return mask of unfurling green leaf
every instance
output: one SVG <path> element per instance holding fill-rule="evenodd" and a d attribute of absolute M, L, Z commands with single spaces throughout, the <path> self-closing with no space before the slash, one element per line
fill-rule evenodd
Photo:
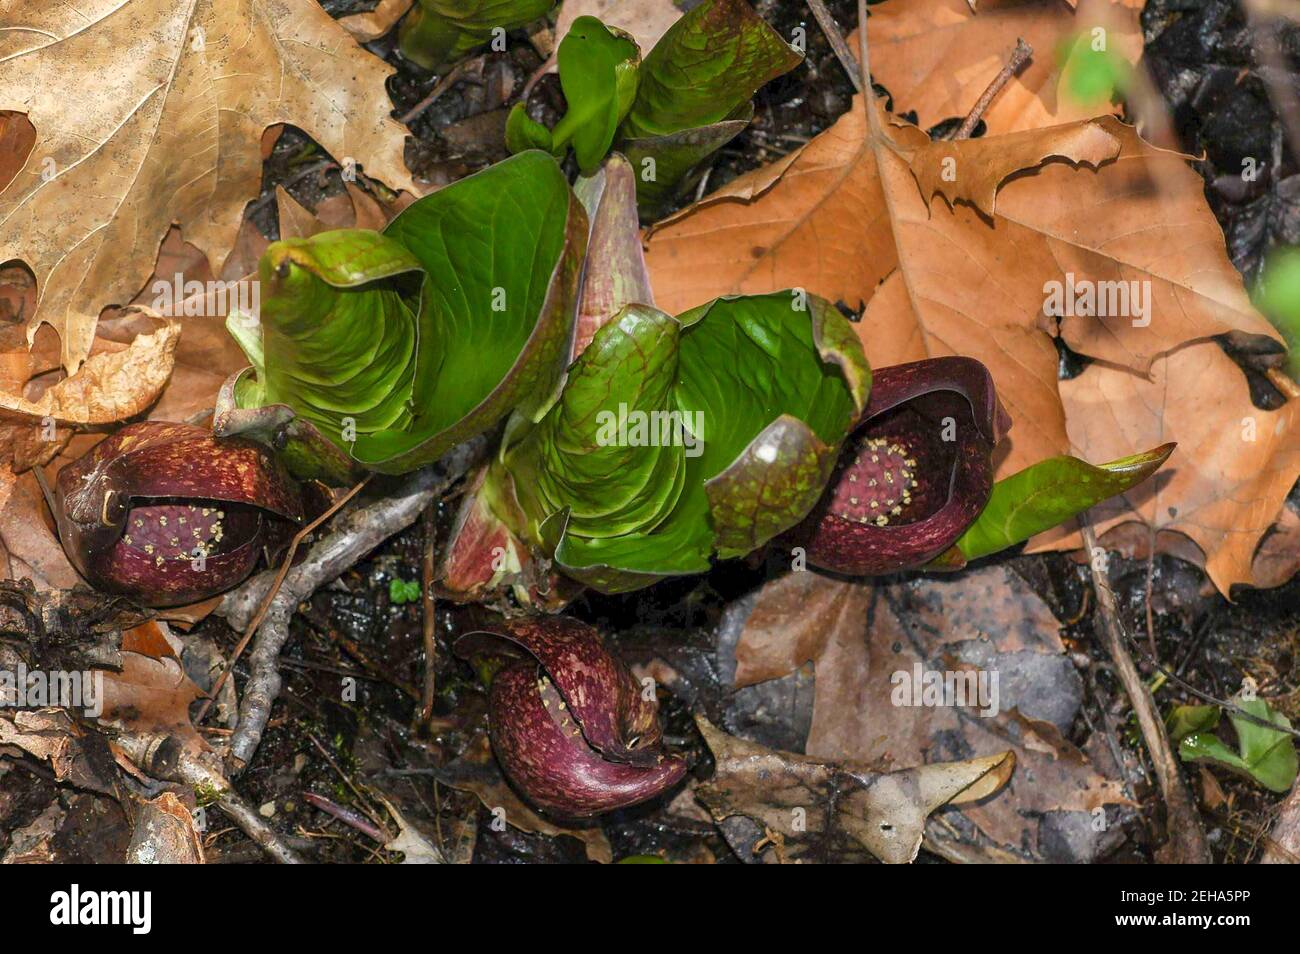
<path fill-rule="evenodd" d="M 1039 462 L 996 483 L 989 501 L 977 519 L 958 540 L 955 548 L 960 554 L 946 554 L 938 559 L 942 567 L 954 566 L 1000 551 L 1056 526 L 1086 509 L 1110 497 L 1123 493 L 1152 475 L 1173 452 L 1175 444 L 1167 444 L 1149 451 L 1100 465 L 1093 465 L 1073 457 L 1061 456 Z"/>
<path fill-rule="evenodd" d="M 1298 766 L 1296 749 L 1291 734 L 1259 724 L 1229 710 L 1229 717 L 1237 736 L 1238 752 L 1234 752 L 1208 730 L 1197 731 L 1181 739 L 1178 752 L 1184 761 L 1206 761 L 1216 763 L 1242 775 L 1252 778 L 1269 790 L 1280 793 L 1288 791 L 1296 779 Z M 1274 710 L 1261 698 L 1245 699 L 1237 697 L 1233 700 L 1238 707 L 1258 719 L 1289 730 L 1292 724 L 1284 715 Z"/>
<path fill-rule="evenodd" d="M 744 129 L 753 113 L 749 100 L 761 86 L 796 67 L 803 59 L 744 0 L 706 0 L 674 23 L 644 60 L 635 101 L 620 130 L 624 149 L 639 170 L 653 170 L 653 175 L 641 174 L 638 192 L 643 214 L 656 213 L 690 183 L 692 171 L 706 158 Z"/>
<path fill-rule="evenodd" d="M 842 442 L 865 403 L 870 374 L 857 339 L 843 317 L 825 302 L 810 298 L 802 311 L 791 292 L 771 295 L 720 299 L 674 318 L 647 306 L 630 305 L 600 330 L 572 368 L 561 398 L 539 423 L 495 463 L 487 478 L 503 499 L 515 501 L 516 531 L 553 556 L 563 572 L 608 593 L 631 589 L 665 576 L 706 571 L 711 557 L 748 553 L 801 520 L 821 495 Z"/>
<path fill-rule="evenodd" d="M 416 4 L 403 20 L 399 32 L 399 43 L 402 55 L 426 69 L 435 69 L 450 64 L 491 39 L 495 30 L 512 30 L 523 26 L 545 15 L 555 4 L 555 0 L 416 0 Z"/>
<path fill-rule="evenodd" d="M 227 434 L 248 430 L 283 447 L 295 471 L 310 471 L 318 454 L 284 428 L 312 426 L 365 468 L 387 473 L 403 473 L 437 459 L 452 446 L 490 428 L 510 414 L 533 415 L 552 400 L 567 357 L 587 225 L 583 211 L 553 158 L 530 150 L 412 203 L 382 232 L 343 230 L 272 245 L 260 263 L 264 294 L 261 324 L 227 323 L 254 365 L 229 388 L 231 408 L 220 408 L 218 418 Z M 328 468 L 338 483 L 338 465 Z"/>
<path fill-rule="evenodd" d="M 1171 740 L 1177 743 L 1196 733 L 1214 729 L 1220 723 L 1221 709 L 1214 705 L 1181 705 L 1175 707 L 1166 718 L 1166 727 Z"/>
<path fill-rule="evenodd" d="M 762 85 L 796 67 L 803 58 L 743 0 L 705 0 L 671 26 L 644 60 L 637 94 L 622 131 L 629 138 L 662 136 L 723 121 L 751 98 Z"/>

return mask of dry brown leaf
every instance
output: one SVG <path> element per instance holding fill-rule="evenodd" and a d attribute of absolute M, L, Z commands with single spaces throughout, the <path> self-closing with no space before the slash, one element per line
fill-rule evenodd
<path fill-rule="evenodd" d="M 411 7 L 415 0 L 380 0 L 373 10 L 341 17 L 338 22 L 361 43 L 368 43 L 386 34 Z"/>
<path fill-rule="evenodd" d="M 86 731 L 64 709 L 48 708 L 32 710 L 15 710 L 0 717 L 0 747 L 13 746 L 48 764 L 57 780 L 88 790 L 111 795 L 118 794 L 116 773 L 113 758 L 103 737 L 96 733 Z"/>
<path fill-rule="evenodd" d="M 759 170 L 649 232 L 646 257 L 660 306 L 676 313 L 723 293 L 760 293 L 796 286 L 853 307 L 868 303 L 857 331 L 874 366 L 953 353 L 975 356 L 989 367 L 1015 424 L 997 462 L 1000 477 L 1049 456 L 1072 451 L 1091 460 L 1111 460 L 1169 441 L 1184 443 L 1171 465 L 1185 464 L 1165 495 L 1156 529 L 1184 532 L 1206 551 L 1216 584 L 1249 581 L 1253 545 L 1274 519 L 1297 473 L 1295 435 L 1270 415 L 1270 434 L 1246 445 L 1235 437 L 1252 410 L 1244 377 L 1228 360 L 1203 359 L 1193 378 L 1176 382 L 1179 389 L 1198 394 L 1197 401 L 1165 402 L 1151 391 L 1161 360 L 1178 367 L 1177 351 L 1228 331 L 1277 336 L 1251 305 L 1226 253 L 1222 233 L 1204 199 L 1202 181 L 1182 156 L 1152 147 L 1113 117 L 975 140 L 932 143 L 919 130 L 882 119 L 879 138 L 871 137 L 863 112 L 854 109 L 777 171 Z M 1124 290 L 1129 310 L 1101 318 L 1071 313 L 1071 288 Z M 1073 385 L 1057 382 L 1058 356 L 1050 335 L 1057 330 L 1074 351 L 1100 359 Z M 1102 390 L 1121 403 L 1082 400 L 1078 388 L 1105 375 L 1150 386 L 1112 384 Z M 1232 454 L 1222 464 L 1188 448 L 1213 445 Z M 1035 545 L 1055 548 L 1078 543 L 1058 533 Z M 1150 507 L 1111 520 L 1156 519 Z M 1081 437 L 1094 428 L 1105 436 Z"/>
<path fill-rule="evenodd" d="M 695 797 L 708 807 L 736 852 L 772 862 L 856 863 L 874 857 L 885 863 L 911 863 L 919 852 L 929 816 L 939 807 L 985 800 L 1002 789 L 1016 768 L 1016 757 L 1008 750 L 988 756 L 927 764 L 885 773 L 853 761 L 835 761 L 775 750 L 726 734 L 698 714 L 695 719 L 717 763 L 712 777 L 695 789 Z M 737 815 L 751 820 L 749 825 L 736 826 Z"/>
<path fill-rule="evenodd" d="M 1034 50 L 1033 58 L 1003 89 L 983 117 L 990 134 L 1039 128 L 1091 117 L 1097 113 L 1097 104 L 1079 104 L 1061 95 L 1057 49 L 1062 41 L 1098 26 L 1106 27 L 1108 47 L 1129 63 L 1136 63 L 1143 49 L 1138 17 L 1143 0 L 1080 0 L 1077 10 L 1065 0 L 986 0 L 973 12 L 966 0 L 887 0 L 870 8 L 868 35 L 873 79 L 889 90 L 898 112 L 916 111 L 922 129 L 950 117 L 965 117 L 1008 59 L 1019 37 L 1027 41 Z M 850 50 L 857 51 L 856 30 L 849 40 Z"/>
<path fill-rule="evenodd" d="M 582 842 L 589 860 L 601 863 L 611 863 L 613 856 L 612 848 L 602 829 L 597 825 L 575 828 L 566 828 L 539 815 L 515 794 L 501 773 L 486 735 L 480 735 L 473 740 L 462 754 L 444 767 L 438 776 L 439 780 L 457 790 L 471 793 L 502 822 L 522 831 L 554 837 L 565 834 Z"/>
<path fill-rule="evenodd" d="M 114 423 L 143 412 L 155 401 L 169 378 L 180 333 L 179 323 L 166 319 L 158 319 L 155 330 L 138 334 L 125 347 L 89 355 L 78 371 L 50 386 L 37 400 L 29 400 L 19 394 L 0 393 L 0 410 L 26 416 L 36 421 L 49 417 L 58 423 L 98 425 Z"/>
<path fill-rule="evenodd" d="M 558 13 L 555 31 L 556 38 L 561 39 L 567 34 L 574 21 L 581 16 L 594 16 L 607 26 L 618 28 L 632 35 L 640 47 L 642 57 L 648 54 L 662 36 L 683 13 L 671 0 L 563 0 Z"/>
<path fill-rule="evenodd" d="M 1040 817 L 1062 813 L 1090 813 L 1104 805 L 1126 801 L 1117 782 L 1105 778 L 1060 733 L 1070 725 L 1081 699 L 1082 686 L 1060 642 L 1057 622 L 1048 608 L 1010 569 L 995 566 L 957 576 L 878 586 L 836 580 L 809 572 L 797 572 L 766 584 L 746 624 L 737 649 L 737 684 L 780 677 L 812 659 L 817 673 L 812 727 L 805 748 L 811 757 L 887 768 L 1014 751 L 1018 767 L 1007 791 L 989 802 L 962 807 L 963 815 L 997 846 L 1022 858 L 1039 858 Z M 968 707 L 898 705 L 894 697 L 901 673 L 910 678 L 918 664 L 924 672 L 980 671 L 998 674 L 996 713 L 983 717 L 978 704 Z M 818 639 L 804 637 L 820 628 Z"/>
<path fill-rule="evenodd" d="M 175 736 L 192 755 L 202 755 L 210 748 L 195 729 L 189 717 L 189 704 L 202 695 L 202 690 L 190 679 L 176 658 L 157 659 L 140 653 L 123 651 L 121 671 L 105 671 L 103 712 L 100 719 L 146 735 Z"/>
<path fill-rule="evenodd" d="M 1279 586 L 1288 581 L 1300 570 L 1300 514 L 1289 504 L 1284 506 L 1276 523 L 1268 535 L 1264 539 L 1255 555 L 1252 565 L 1252 574 L 1255 586 L 1269 588 Z"/>
<path fill-rule="evenodd" d="M 1156 362 L 1149 378 L 1102 364 L 1091 365 L 1075 379 L 1060 382 L 1073 452 L 1092 460 L 1111 460 L 1147 446 L 1153 437 L 1180 442 L 1176 451 L 1156 478 L 1091 509 L 1091 517 L 1103 543 L 1110 543 L 1103 532 L 1136 520 L 1155 533 L 1157 549 L 1182 553 L 1176 535 L 1189 537 L 1204 555 L 1203 568 L 1222 593 L 1228 594 L 1233 584 L 1276 585 L 1267 575 L 1256 577 L 1252 568 L 1257 543 L 1284 509 L 1284 502 L 1300 474 L 1300 402 L 1290 400 L 1276 412 L 1254 408 L 1238 369 L 1214 341 L 1183 348 Z M 1074 548 L 1082 544 L 1073 526 L 1054 530 L 1031 541 L 1030 551 Z"/>
<path fill-rule="evenodd" d="M 104 306 L 131 301 L 148 276 L 159 244 L 173 222 L 212 262 L 222 262 L 239 232 L 244 204 L 259 191 L 263 131 L 275 123 L 290 123 L 303 129 L 336 159 L 353 158 L 393 188 L 415 189 L 402 159 L 405 130 L 392 119 L 383 84 L 393 69 L 362 49 L 314 0 L 231 0 L 202 4 L 177 0 L 89 0 L 74 6 L 49 0 L 0 0 L 0 109 L 24 113 L 36 129 L 36 141 L 22 169 L 0 193 L 0 261 L 18 259 L 30 266 L 40 285 L 40 302 L 29 320 L 29 334 L 46 321 L 60 333 L 63 365 L 75 370 L 90 352 L 97 317 Z"/>

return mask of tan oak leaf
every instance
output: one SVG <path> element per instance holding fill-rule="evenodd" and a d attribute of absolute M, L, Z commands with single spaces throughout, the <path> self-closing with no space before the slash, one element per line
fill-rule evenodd
<path fill-rule="evenodd" d="M 199 0 L 0 0 L 0 110 L 24 114 L 36 130 L 35 142 L 22 167 L 0 191 L 0 259 L 25 261 L 37 278 L 39 299 L 29 323 L 29 338 L 43 321 L 53 325 L 62 339 L 62 364 L 74 371 L 89 353 L 100 309 L 130 301 L 143 287 L 165 234 L 174 222 L 217 269 L 236 239 L 245 203 L 257 193 L 260 184 L 262 134 L 269 125 L 287 123 L 300 127 L 340 162 L 352 159 L 392 188 L 415 189 L 402 158 L 405 129 L 392 119 L 384 84 L 392 69 L 362 48 L 313 0 Z"/>

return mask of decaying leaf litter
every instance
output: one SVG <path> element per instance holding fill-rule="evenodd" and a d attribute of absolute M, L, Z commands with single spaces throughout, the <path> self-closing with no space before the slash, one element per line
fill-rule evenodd
<path fill-rule="evenodd" d="M 556 860 L 582 857 L 583 849 L 550 827 L 497 825 L 487 802 L 504 802 L 509 791 L 500 778 L 473 783 L 491 794 L 481 805 L 450 768 L 481 751 L 482 693 L 471 673 L 453 660 L 449 637 L 483 625 L 473 612 L 438 603 L 438 634 L 449 639 L 437 655 L 438 731 L 429 742 L 407 731 L 422 679 L 420 606 L 394 604 L 388 583 L 417 577 L 423 561 L 423 533 L 406 531 L 345 575 L 343 587 L 318 591 L 294 621 L 284 664 L 286 684 L 257 755 L 237 781 L 243 799 L 297 850 L 326 857 L 366 859 L 381 845 L 332 813 L 318 814 L 320 799 L 367 819 L 389 845 L 412 824 L 424 832 L 447 858 Z M 1092 603 L 1086 579 L 1062 556 L 999 560 L 1001 580 L 984 583 L 981 569 L 953 583 L 939 577 L 864 585 L 854 599 L 940 602 L 970 582 L 1037 600 L 1054 670 L 1079 698 L 1077 714 L 1020 709 L 1000 729 L 1015 749 L 1062 772 L 1085 770 L 1106 778 L 1096 802 L 1051 804 L 1050 784 L 1037 791 L 1042 818 L 1013 848 L 1064 860 L 1145 855 L 1162 826 L 1118 686 L 1090 662 Z M 688 754 L 696 779 L 707 779 L 710 759 L 690 712 L 775 749 L 866 762 L 893 755 L 896 767 L 916 764 L 905 745 L 879 740 L 839 749 L 828 741 L 825 686 L 819 723 L 810 673 L 801 670 L 731 693 L 735 669 L 714 643 L 765 581 L 789 580 L 788 560 L 775 556 L 720 566 L 702 580 L 674 580 L 630 597 L 585 596 L 574 611 L 609 631 L 637 674 L 650 674 L 668 690 L 663 705 L 666 738 Z M 1226 699 L 1247 672 L 1261 681 L 1267 698 L 1285 701 L 1293 670 L 1294 620 L 1286 613 L 1291 589 L 1239 592 L 1236 604 L 1226 603 L 1186 564 L 1160 553 L 1151 562 L 1114 560 L 1112 575 L 1129 630 L 1145 639 L 1148 603 L 1158 658 L 1191 684 Z M 510 92 L 544 63 L 542 53 L 516 33 L 508 54 L 488 54 L 467 69 L 468 80 L 439 96 L 413 119 L 407 162 L 427 182 L 449 181 L 505 155 L 483 114 L 505 109 Z M 806 20 L 812 68 L 763 90 L 755 124 L 718 157 L 710 184 L 725 187 L 730 176 L 784 155 L 850 110 L 851 87 L 805 9 L 772 3 L 758 8 L 784 35 Z M 288 234 L 313 232 L 311 220 L 380 225 L 363 192 L 342 188 L 329 157 L 294 130 L 262 146 L 285 171 L 267 174 L 253 217 Z M 738 834 L 684 794 L 665 803 L 619 813 L 581 831 L 587 855 L 598 860 L 658 852 L 674 860 L 734 860 Z M 1217 854 L 1241 861 L 1258 851 L 1268 804 L 1257 789 L 1205 771 L 1193 777 Z M 998 857 L 1017 832 L 1000 829 L 988 816 L 1009 808 L 995 799 L 973 812 L 941 811 L 929 821 L 930 850 L 957 861 Z M 42 828 L 57 832 L 43 843 L 75 851 L 78 827 L 87 825 L 84 794 L 42 802 L 36 794 L 8 828 L 29 856 L 39 857 Z M 399 116 L 421 103 L 434 82 L 390 53 L 400 72 L 392 84 Z M 211 616 L 187 640 L 184 661 L 229 651 L 236 638 Z M 757 833 L 740 858 L 796 859 L 778 831 Z M 252 860 L 260 852 L 233 829 L 208 843 L 209 857 Z M 30 756 L 10 769 L 47 796 L 51 785 Z M 995 633 L 972 633 L 961 644 L 965 652 L 1006 652 Z M 1103 839 L 1072 815 L 1104 805 L 1108 824 Z M 336 703 L 343 674 L 358 678 L 356 703 Z M 841 857 L 855 847 L 841 827 L 823 857 Z M 756 691 L 772 693 L 779 704 L 746 708 L 741 698 Z M 960 746 L 950 754 L 921 745 L 927 761 L 976 754 Z M 853 10 L 831 5 L 845 31 L 857 18 Z M 247 260 L 255 263 L 258 241 L 249 229 Z M 550 80 L 538 88 L 563 109 Z M 126 849 L 125 841 L 98 848 L 106 856 Z M 188 366 L 204 370 L 202 345 Z M 442 503 L 440 522 L 450 520 L 451 503 Z M 371 187 L 381 201 L 392 198 L 380 185 Z M 1001 49 L 986 56 L 996 68 Z M 1096 461 L 1121 455 L 1088 453 Z M 282 181 L 292 196 L 276 195 Z"/>

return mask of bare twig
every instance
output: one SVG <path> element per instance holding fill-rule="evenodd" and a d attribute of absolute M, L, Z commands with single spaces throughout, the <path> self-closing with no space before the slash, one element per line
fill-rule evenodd
<path fill-rule="evenodd" d="M 419 718 L 420 725 L 427 728 L 432 723 L 434 702 L 436 691 L 436 670 L 437 654 L 436 631 L 436 602 L 433 592 L 436 558 L 436 500 L 425 509 L 425 547 L 422 580 L 422 631 L 424 651 L 424 674 L 421 707 Z"/>
<path fill-rule="evenodd" d="M 407 126 L 456 83 L 464 77 L 468 71 L 471 64 L 478 62 L 481 67 L 482 60 L 469 59 L 457 64 L 438 80 L 428 94 L 413 107 L 399 118 L 399 122 Z"/>
<path fill-rule="evenodd" d="M 271 858 L 279 863 L 300 864 L 304 861 L 259 814 L 242 799 L 224 776 L 207 766 L 187 751 L 179 741 L 171 737 L 150 736 L 124 731 L 113 740 L 124 754 L 151 776 L 178 782 L 190 786 L 201 800 L 212 800 L 235 824 Z"/>
<path fill-rule="evenodd" d="M 301 541 L 340 509 L 364 487 L 368 477 L 358 483 L 323 513 L 295 534 L 282 560 L 281 565 L 256 615 L 232 653 L 228 662 L 214 684 L 210 694 L 204 701 L 194 719 L 195 724 L 201 723 L 223 687 L 234 667 L 265 615 L 273 598 L 291 567 Z"/>
<path fill-rule="evenodd" d="M 436 463 L 407 476 L 394 493 L 366 506 L 345 513 L 330 532 L 313 546 L 304 561 L 289 571 L 269 604 L 255 635 L 249 662 L 251 673 L 242 698 L 238 724 L 230 741 L 229 758 L 237 769 L 247 764 L 256 750 L 282 684 L 277 665 L 279 654 L 289 636 L 289 622 L 298 604 L 323 584 L 330 582 L 391 535 L 411 526 L 423 509 L 475 464 L 484 452 L 485 439 L 480 437 L 455 447 Z M 255 609 L 272 587 L 275 574 L 263 573 L 226 597 L 219 610 L 235 628 L 249 630 Z"/>
<path fill-rule="evenodd" d="M 358 813 L 315 793 L 304 793 L 304 800 L 318 809 L 330 815 L 375 840 L 385 845 L 392 837 L 383 832 L 370 821 Z"/>
<path fill-rule="evenodd" d="M 1289 400 L 1300 398 L 1300 385 L 1279 367 L 1267 368 L 1266 375 L 1270 383 Z"/>
<path fill-rule="evenodd" d="M 822 0 L 807 0 L 808 5 L 837 58 L 857 91 L 861 93 L 863 89 L 863 84 L 858 67 L 846 42 L 829 11 Z M 866 26 L 865 17 L 859 22 L 859 29 L 865 32 Z"/>
<path fill-rule="evenodd" d="M 1033 53 L 1033 48 L 1022 39 L 1018 38 L 1014 50 L 1006 63 L 984 91 L 952 138 L 957 141 L 969 138 L 985 112 L 1000 91 L 1029 59 Z"/>
<path fill-rule="evenodd" d="M 325 158 L 309 164 L 279 184 L 287 191 L 292 186 L 315 173 L 326 171 L 332 168 L 339 168 L 332 158 Z M 276 191 L 272 189 L 267 193 L 251 203 L 244 212 L 246 217 L 251 216 L 274 201 L 276 197 Z"/>
<path fill-rule="evenodd" d="M 859 38 L 859 66 L 862 97 L 869 129 L 874 141 L 878 143 L 883 141 L 879 112 L 876 108 L 874 91 L 871 84 L 871 77 L 867 26 L 868 20 L 866 0 L 858 0 Z"/>
<path fill-rule="evenodd" d="M 1079 519 L 1097 600 L 1100 623 L 1097 627 L 1098 636 L 1111 659 L 1116 673 L 1129 698 L 1157 777 L 1167 809 L 1166 827 L 1170 860 L 1179 863 L 1210 863 L 1211 857 L 1198 813 L 1151 696 L 1124 644 L 1123 629 L 1108 578 L 1093 556 L 1097 548 L 1096 538 L 1086 511 Z"/>

